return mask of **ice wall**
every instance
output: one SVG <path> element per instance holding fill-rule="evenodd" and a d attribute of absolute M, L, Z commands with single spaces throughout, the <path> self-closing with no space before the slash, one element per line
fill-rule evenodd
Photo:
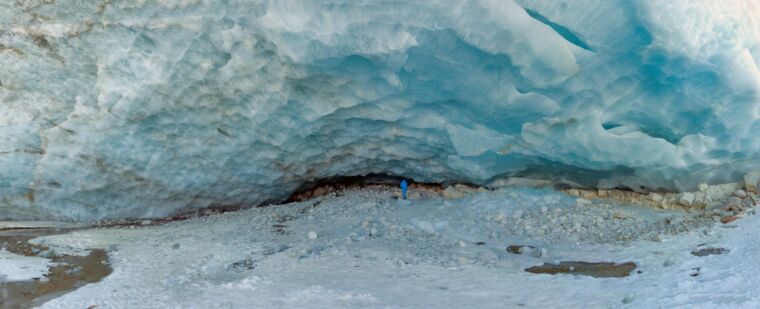
<path fill-rule="evenodd" d="M 691 190 L 697 183 L 739 180 L 742 173 L 760 167 L 760 3 L 741 0 L 669 1 L 590 0 L 558 1 L 499 0 L 393 1 L 365 0 L 172 0 L 110 1 L 0 1 L 0 219 L 84 219 L 163 216 L 180 209 L 222 205 L 251 205 L 283 198 L 303 182 L 329 176 L 380 173 L 403 175 L 426 181 L 463 181 L 485 184 L 499 177 L 520 176 L 547 178 L 594 187 L 627 187 L 639 190 Z"/>

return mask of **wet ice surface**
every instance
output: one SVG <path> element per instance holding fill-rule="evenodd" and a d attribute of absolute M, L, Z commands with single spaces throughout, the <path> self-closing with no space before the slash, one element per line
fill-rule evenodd
<path fill-rule="evenodd" d="M 347 191 L 302 202 L 221 214 L 158 226 L 85 230 L 35 240 L 58 249 L 78 252 L 86 248 L 107 248 L 114 272 L 102 280 L 44 304 L 47 308 L 116 307 L 182 307 L 205 308 L 213 307 L 320 308 L 360 307 L 407 308 L 430 307 L 454 308 L 553 307 L 712 307 L 720 305 L 749 306 L 758 305 L 756 282 L 758 267 L 752 262 L 760 250 L 754 239 L 760 223 L 755 215 L 729 225 L 714 224 L 695 213 L 669 212 L 631 206 L 592 203 L 549 190 L 511 189 L 476 194 L 457 200 L 432 199 L 405 201 L 395 200 L 391 191 L 366 189 Z M 525 268 L 563 261 L 637 263 L 637 269 L 627 278 L 597 278 L 569 275 L 540 275 L 524 272 Z M 699 246 L 727 247 L 726 254 L 698 257 L 688 254 Z M 523 254 L 512 254 L 505 249 L 511 245 L 533 246 Z"/>

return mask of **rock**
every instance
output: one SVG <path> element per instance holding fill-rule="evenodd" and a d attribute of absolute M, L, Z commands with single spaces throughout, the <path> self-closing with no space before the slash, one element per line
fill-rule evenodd
<path fill-rule="evenodd" d="M 698 190 L 702 192 L 706 191 L 709 187 L 706 183 L 700 183 L 698 186 Z"/>
<path fill-rule="evenodd" d="M 724 199 L 732 195 L 733 192 L 742 188 L 742 185 L 739 183 L 725 183 L 727 184 L 710 185 L 705 192 L 709 200 L 716 201 Z"/>
<path fill-rule="evenodd" d="M 710 200 L 706 192 L 701 191 L 699 192 L 694 193 L 694 199 L 691 204 L 691 206 L 702 206 L 704 207 Z"/>
<path fill-rule="evenodd" d="M 721 255 L 726 253 L 730 250 L 724 248 L 714 247 L 708 247 L 706 248 L 699 249 L 697 250 L 693 250 L 691 253 L 692 255 L 700 257 L 711 255 Z"/>
<path fill-rule="evenodd" d="M 692 277 L 696 277 L 700 275 L 700 272 L 701 268 L 697 267 L 693 267 L 689 275 Z"/>
<path fill-rule="evenodd" d="M 249 258 L 250 259 L 246 259 L 235 262 L 231 264 L 227 265 L 226 270 L 231 271 L 240 271 L 251 270 L 255 269 L 256 265 L 253 261 L 253 260 Z"/>
<path fill-rule="evenodd" d="M 39 256 L 45 258 L 51 258 L 55 256 L 56 255 L 54 250 L 45 250 L 40 253 Z"/>
<path fill-rule="evenodd" d="M 314 231 L 310 231 L 307 233 L 308 239 L 312 240 L 316 240 L 318 237 L 317 233 Z"/>
<path fill-rule="evenodd" d="M 720 202 L 710 202 L 705 206 L 705 210 L 713 212 L 718 211 L 724 206 L 724 204 Z"/>
<path fill-rule="evenodd" d="M 694 201 L 695 197 L 694 193 L 688 192 L 684 192 L 679 195 L 678 199 L 678 203 L 684 206 L 691 206 Z"/>
<path fill-rule="evenodd" d="M 744 200 L 740 198 L 735 196 L 729 196 L 725 201 L 726 204 L 729 205 L 740 205 L 743 201 Z"/>
<path fill-rule="evenodd" d="M 724 224 L 726 224 L 734 221 L 738 219 L 739 217 L 740 216 L 733 215 L 731 216 L 725 216 L 720 219 L 720 222 Z"/>
<path fill-rule="evenodd" d="M 664 267 L 670 267 L 674 265 L 675 263 L 671 260 L 666 260 L 663 264 Z"/>
<path fill-rule="evenodd" d="M 760 170 L 756 171 L 753 171 L 744 175 L 743 179 L 744 179 L 745 190 L 748 192 L 759 193 L 758 189 L 760 186 Z"/>
<path fill-rule="evenodd" d="M 80 273 L 82 270 L 82 268 L 80 267 L 73 267 L 75 268 L 68 269 L 65 271 L 64 272 L 65 274 L 70 276 L 73 275 Z"/>
<path fill-rule="evenodd" d="M 624 304 L 628 304 L 632 302 L 633 302 L 633 298 L 629 296 L 627 296 L 623 298 L 622 303 Z"/>
<path fill-rule="evenodd" d="M 506 248 L 507 253 L 508 252 L 514 254 L 522 254 L 528 252 L 529 252 L 535 249 L 535 247 L 531 246 L 515 245 L 511 245 Z"/>
<path fill-rule="evenodd" d="M 655 202 L 659 203 L 663 201 L 664 197 L 662 194 L 652 192 L 652 193 L 649 194 L 649 199 Z"/>
<path fill-rule="evenodd" d="M 140 225 L 144 226 L 152 224 L 152 221 L 150 220 L 142 220 L 140 223 Z"/>

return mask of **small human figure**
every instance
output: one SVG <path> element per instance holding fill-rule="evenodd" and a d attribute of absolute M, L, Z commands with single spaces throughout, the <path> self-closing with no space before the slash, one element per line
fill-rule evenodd
<path fill-rule="evenodd" d="M 407 191 L 408 185 L 406 181 L 407 180 L 402 180 L 400 184 L 400 185 L 402 192 L 402 197 L 405 201 L 407 198 Z"/>

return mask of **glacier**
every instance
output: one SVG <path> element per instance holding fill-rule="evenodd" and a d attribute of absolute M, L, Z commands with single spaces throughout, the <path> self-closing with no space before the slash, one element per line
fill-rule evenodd
<path fill-rule="evenodd" d="M 639 191 L 678 191 L 694 189 L 698 184 L 737 181 L 760 166 L 760 4 L 750 1 L 585 0 L 569 1 L 487 0 L 409 1 L 348 0 L 155 0 L 121 1 L 0 1 L 0 219 L 84 220 L 155 217 L 203 207 L 253 205 L 284 199 L 305 182 L 336 176 L 390 174 L 430 182 L 465 182 L 483 185 L 508 177 L 540 178 L 591 188 L 626 188 Z"/>

